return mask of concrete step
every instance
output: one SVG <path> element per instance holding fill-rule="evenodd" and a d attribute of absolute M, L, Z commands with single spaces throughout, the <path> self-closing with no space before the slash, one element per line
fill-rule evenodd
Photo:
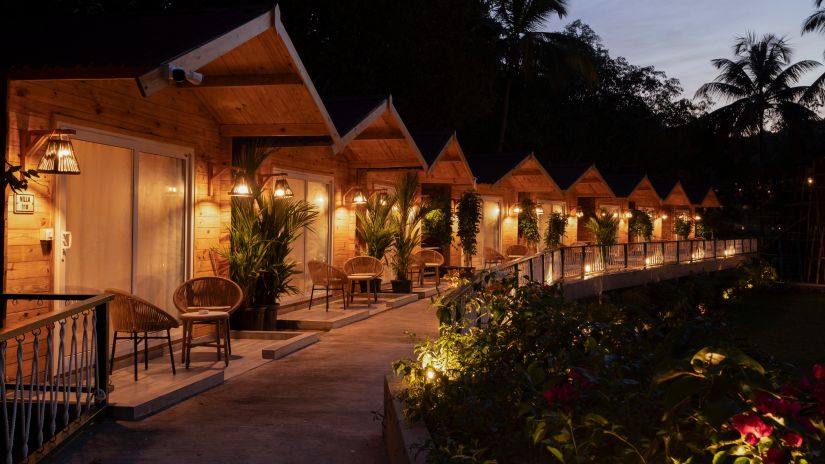
<path fill-rule="evenodd" d="M 348 325 L 367 318 L 370 316 L 369 310 L 337 310 L 325 311 L 322 307 L 310 310 L 304 309 L 288 313 L 279 318 L 278 323 L 279 329 L 296 330 L 318 330 L 327 331 Z"/>

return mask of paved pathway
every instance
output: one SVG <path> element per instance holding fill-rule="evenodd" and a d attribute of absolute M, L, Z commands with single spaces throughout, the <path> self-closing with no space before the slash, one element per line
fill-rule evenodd
<path fill-rule="evenodd" d="M 381 419 L 372 412 L 383 413 L 383 376 L 391 371 L 391 361 L 412 354 L 412 343 L 407 331 L 422 337 L 437 334 L 437 320 L 427 298 L 412 304 L 324 334 L 320 342 L 288 357 L 267 364 L 140 422 L 121 422 L 104 419 L 90 426 L 66 447 L 49 460 L 55 463 L 232 463 L 384 463 L 387 459 L 381 439 Z"/>

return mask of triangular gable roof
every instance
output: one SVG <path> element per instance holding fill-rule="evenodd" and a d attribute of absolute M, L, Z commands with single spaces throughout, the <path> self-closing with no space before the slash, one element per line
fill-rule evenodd
<path fill-rule="evenodd" d="M 605 186 L 607 195 L 611 197 L 616 196 L 609 184 L 602 175 L 594 164 L 587 165 L 579 164 L 573 164 L 569 165 L 553 165 L 548 167 L 547 170 L 562 190 L 569 191 L 575 187 L 587 177 L 591 172 Z"/>
<path fill-rule="evenodd" d="M 508 153 L 500 153 L 474 154 L 467 157 L 467 160 L 479 183 L 493 184 L 515 168 L 529 156 L 533 153 L 528 152 L 512 152 Z"/>
<path fill-rule="evenodd" d="M 369 113 L 349 131 L 341 136 L 341 144 L 352 152 L 364 153 L 371 150 L 373 155 L 378 155 L 381 159 L 382 167 L 417 168 L 428 169 L 428 164 L 422 154 L 394 105 L 391 94 L 379 105 Z M 401 144 L 407 148 L 412 157 L 407 164 L 401 163 L 391 158 L 397 154 L 398 140 L 402 140 Z M 387 124 L 393 125 L 387 133 Z M 375 142 L 382 142 L 379 147 Z M 414 166 L 408 163 L 414 163 Z"/>
<path fill-rule="evenodd" d="M 14 55 L 8 58 L 12 66 L 10 79 L 115 79 L 134 78 L 142 95 L 147 98 L 168 87 L 182 88 L 195 93 L 205 109 L 218 123 L 221 135 L 225 137 L 244 137 L 253 136 L 278 137 L 285 146 L 314 144 L 331 146 L 334 151 L 340 146 L 338 134 L 281 21 L 280 9 L 276 6 L 264 9 L 227 9 L 204 13 L 157 15 L 103 15 L 99 17 L 39 18 L 33 23 L 20 22 L 43 32 L 39 34 L 26 30 L 25 41 L 15 40 Z M 60 48 L 65 53 L 55 53 L 53 27 L 57 19 L 64 29 L 68 20 L 72 32 L 60 38 Z M 170 75 L 171 69 L 181 69 L 189 75 L 200 74 L 200 80 L 174 82 Z M 48 38 L 50 44 L 41 48 L 43 38 Z"/>
<path fill-rule="evenodd" d="M 504 174 L 493 186 L 499 185 L 509 179 L 515 179 L 516 176 L 528 178 L 527 182 L 530 186 L 525 186 L 522 179 L 522 185 L 515 184 L 519 192 L 547 192 L 547 189 L 534 182 L 540 182 L 540 180 L 535 178 L 535 172 L 527 173 L 521 170 L 527 165 L 532 164 L 537 168 L 540 178 L 544 178 L 550 185 L 550 191 L 560 194 L 562 193 L 561 189 L 547 171 L 543 164 L 537 159 L 532 152 L 525 157 L 515 166 Z"/>
<path fill-rule="evenodd" d="M 641 174 L 608 174 L 602 175 L 616 196 L 622 198 L 628 198 L 640 184 L 644 181 L 645 175 Z"/>
<path fill-rule="evenodd" d="M 475 177 L 471 168 L 454 132 L 443 132 L 418 133 L 412 134 L 417 144 L 428 164 L 428 176 L 435 176 L 435 180 L 440 177 L 436 172 L 436 168 L 440 168 L 443 164 L 448 162 L 453 164 L 453 172 L 459 173 L 459 177 L 455 179 L 460 179 L 460 172 L 465 170 L 467 183 L 475 183 Z M 454 154 L 458 159 L 449 157 Z M 456 161 L 459 165 L 455 166 Z"/>
<path fill-rule="evenodd" d="M 663 203 L 666 204 L 678 206 L 689 206 L 692 204 L 685 190 L 680 181 L 677 181 L 670 193 L 663 199 Z"/>
<path fill-rule="evenodd" d="M 722 204 L 713 188 L 709 188 L 707 194 L 703 199 L 699 206 L 707 208 L 721 208 Z"/>

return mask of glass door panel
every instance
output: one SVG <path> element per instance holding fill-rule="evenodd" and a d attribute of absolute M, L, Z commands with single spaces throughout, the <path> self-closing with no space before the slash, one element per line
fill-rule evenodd
<path fill-rule="evenodd" d="M 62 197 L 64 201 L 63 227 L 56 238 L 61 244 L 64 273 L 62 290 L 69 293 L 99 293 L 106 288 L 115 288 L 131 292 L 132 258 L 132 186 L 133 170 L 132 151 L 129 149 L 74 139 L 72 143 L 83 174 L 76 176 L 63 176 L 64 188 Z M 62 238 L 64 231 L 72 238 Z"/>
<path fill-rule="evenodd" d="M 177 286 L 185 280 L 185 268 L 184 263 L 186 238 L 186 199 L 185 194 L 186 172 L 185 160 L 176 158 L 140 152 L 138 161 L 137 232 L 136 251 L 135 288 L 134 293 L 167 310 L 173 311 L 172 294 Z"/>
<path fill-rule="evenodd" d="M 307 181 L 307 201 L 317 210 L 318 215 L 311 227 L 306 230 L 304 234 L 305 246 L 305 263 L 313 260 L 328 262 L 330 220 L 329 199 L 329 184 L 312 181 Z M 304 292 L 308 291 L 311 287 L 312 283 L 308 275 L 308 270 L 305 264 L 304 269 Z"/>
<path fill-rule="evenodd" d="M 303 231 L 292 244 L 292 249 L 289 257 L 295 264 L 295 269 L 300 272 L 293 277 L 291 283 L 299 292 L 303 292 L 305 285 L 305 280 L 309 280 L 307 275 L 304 272 L 307 260 L 305 253 L 306 233 Z M 292 199 L 294 201 L 305 200 L 307 192 L 306 181 L 302 179 L 289 178 L 289 184 L 293 191 L 294 195 Z"/>

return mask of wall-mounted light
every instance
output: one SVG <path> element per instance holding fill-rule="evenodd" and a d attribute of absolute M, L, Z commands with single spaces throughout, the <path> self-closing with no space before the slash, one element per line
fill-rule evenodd
<path fill-rule="evenodd" d="M 696 214 L 698 215 L 695 215 L 693 219 L 696 221 L 700 221 L 702 219 L 700 215 Z"/>
<path fill-rule="evenodd" d="M 666 214 L 661 214 L 660 217 L 662 220 L 666 220 L 668 219 L 668 215 Z"/>
<path fill-rule="evenodd" d="M 618 218 L 619 215 L 618 212 L 616 212 L 614 211 L 611 216 L 615 219 Z"/>
<path fill-rule="evenodd" d="M 76 175 L 81 173 L 69 135 L 73 135 L 77 131 L 64 129 L 54 129 L 52 130 L 36 130 L 28 131 L 28 142 L 25 151 L 21 158 L 21 170 L 26 170 L 25 163 L 27 156 L 39 150 L 45 143 L 45 149 L 36 169 L 39 173 L 50 174 L 59 174 Z"/>
<path fill-rule="evenodd" d="M 514 215 L 516 215 L 520 214 L 522 210 L 521 210 L 520 206 L 516 205 L 518 206 L 513 207 L 513 209 L 512 210 Z"/>
<path fill-rule="evenodd" d="M 544 212 L 542 204 L 540 204 L 540 203 L 536 205 L 535 210 L 536 215 L 540 216 L 544 214 Z"/>
<path fill-rule="evenodd" d="M 367 203 L 367 198 L 364 193 L 362 189 L 358 188 L 355 192 L 353 196 L 353 204 L 356 205 L 363 205 Z"/>
<path fill-rule="evenodd" d="M 813 177 L 807 177 L 806 181 L 809 186 L 813 185 L 814 181 Z"/>
<path fill-rule="evenodd" d="M 584 216 L 584 212 L 581 210 L 577 210 L 575 216 L 578 218 L 582 218 Z"/>
<path fill-rule="evenodd" d="M 246 174 L 243 170 L 239 170 L 234 176 L 232 187 L 228 193 L 229 197 L 240 197 L 249 198 L 253 196 L 253 192 Z"/>
<path fill-rule="evenodd" d="M 286 173 L 281 172 L 269 175 L 276 178 L 273 190 L 273 196 L 280 198 L 290 198 L 294 196 L 294 194 L 288 183 L 286 179 L 287 175 Z"/>
<path fill-rule="evenodd" d="M 624 217 L 627 219 L 631 219 L 633 215 L 634 214 L 630 211 L 627 211 L 624 213 Z"/>

